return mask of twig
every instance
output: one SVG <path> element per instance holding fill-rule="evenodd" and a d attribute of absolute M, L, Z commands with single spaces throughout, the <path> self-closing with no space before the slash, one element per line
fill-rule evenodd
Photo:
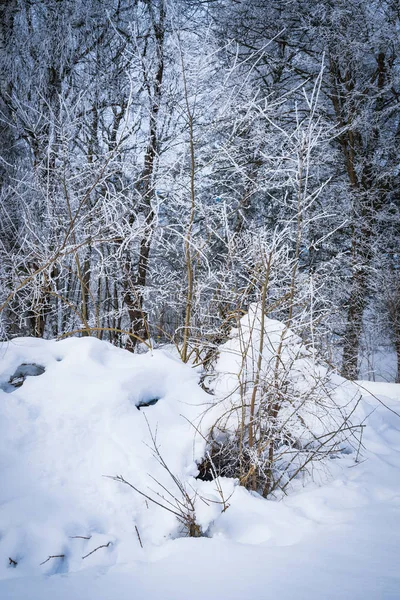
<path fill-rule="evenodd" d="M 61 554 L 59 555 L 50 555 L 46 560 L 41 563 L 40 562 L 40 566 L 46 563 L 51 559 L 57 558 L 61 558 L 61 559 L 65 558 L 65 554 Z"/>
<path fill-rule="evenodd" d="M 358 463 L 359 461 L 360 449 L 362 445 L 362 441 L 364 426 L 360 426 L 361 429 L 359 443 L 355 460 L 355 463 Z"/>
<path fill-rule="evenodd" d="M 137 535 L 141 548 L 143 548 L 143 546 L 139 532 L 138 528 L 135 524 L 135 528 Z"/>
<path fill-rule="evenodd" d="M 109 547 L 112 543 L 110 540 L 107 544 L 104 544 L 99 546 L 87 554 L 82 557 L 82 559 L 84 559 L 86 558 L 98 550 L 98 549 L 105 548 Z"/>
<path fill-rule="evenodd" d="M 183 517 L 182 516 L 181 514 L 176 511 L 173 510 L 160 503 L 137 488 L 129 482 L 126 480 L 120 475 L 118 476 L 103 476 L 113 480 L 116 481 L 126 484 L 138 493 L 151 502 L 172 513 L 179 518 Z"/>
<path fill-rule="evenodd" d="M 10 567 L 11 565 L 15 567 L 17 566 L 18 562 L 14 560 L 10 557 L 9 558 L 9 563 Z"/>
<path fill-rule="evenodd" d="M 382 405 L 391 412 L 397 416 L 400 417 L 400 413 L 397 412 L 386 404 L 378 397 L 365 387 L 358 382 L 354 382 L 358 387 L 365 391 L 375 399 Z"/>
<path fill-rule="evenodd" d="M 83 539 L 87 540 L 91 539 L 92 536 L 69 536 L 70 539 Z"/>

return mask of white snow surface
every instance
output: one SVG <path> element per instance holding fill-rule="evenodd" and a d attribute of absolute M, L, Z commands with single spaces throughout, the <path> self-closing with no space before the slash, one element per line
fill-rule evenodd
<path fill-rule="evenodd" d="M 0 444 L 0 600 L 156 600 L 225 600 L 310 599 L 392 600 L 400 598 L 400 386 L 394 384 L 357 382 L 363 397 L 357 408 L 357 419 L 364 424 L 361 452 L 332 460 L 323 486 L 308 482 L 280 501 L 266 500 L 245 490 L 230 479 L 219 480 L 230 508 L 223 512 L 215 482 L 196 481 L 197 461 L 204 453 L 204 440 L 194 428 L 206 427 L 213 399 L 198 386 L 199 372 L 160 350 L 136 356 L 93 338 L 68 339 L 60 342 L 21 338 L 0 345 Z M 120 475 L 150 495 L 162 491 L 152 477 L 176 495 L 172 480 L 153 455 L 150 431 L 155 435 L 162 457 L 192 495 L 197 490 L 196 508 L 198 521 L 207 537 L 181 538 L 175 516 L 150 503 L 132 489 L 105 476 Z M 20 388 L 10 388 L 8 382 L 21 364 L 38 364 L 46 369 L 42 375 L 28 376 Z M 137 410 L 136 403 L 160 398 L 156 404 Z M 11 557 L 18 566 L 9 565 Z"/>

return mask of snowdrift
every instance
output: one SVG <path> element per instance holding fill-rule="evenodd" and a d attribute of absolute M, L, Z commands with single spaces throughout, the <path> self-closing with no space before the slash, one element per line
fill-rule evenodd
<path fill-rule="evenodd" d="M 213 394 L 207 394 L 199 385 L 200 372 L 162 350 L 135 355 L 93 338 L 70 339 L 56 342 L 21 337 L 0 345 L 0 579 L 72 573 L 77 571 L 156 562 L 170 555 L 172 545 L 184 554 L 178 559 L 184 564 L 191 560 L 180 537 L 185 534 L 176 516 L 113 478 L 119 475 L 165 506 L 174 508 L 180 491 L 171 477 L 171 472 L 193 500 L 197 523 L 202 533 L 230 554 L 229 544 L 270 547 L 296 545 L 313 530 L 313 505 L 322 520 L 330 518 L 324 495 L 315 484 L 308 485 L 309 500 L 304 501 L 303 491 L 283 502 L 268 501 L 238 485 L 238 479 L 220 476 L 216 482 L 197 479 L 198 465 L 205 455 L 207 433 L 226 406 L 237 400 L 238 369 L 251 381 L 258 339 L 253 313 L 242 319 L 240 334 L 233 330 L 229 340 L 221 347 L 216 366 Z M 307 377 L 317 369 L 325 369 L 322 379 L 337 400 L 340 411 L 347 410 L 356 389 L 317 361 L 291 332 L 286 332 L 281 362 L 288 365 L 292 384 L 301 394 L 311 384 Z M 267 382 L 271 363 L 282 338 L 282 325 L 275 321 L 266 320 L 267 336 L 262 361 L 262 379 Z M 339 453 L 329 466 L 330 478 L 338 478 L 350 466 L 354 466 L 354 455 Z M 238 348 L 252 331 L 245 367 L 238 357 Z M 211 548 L 199 540 L 197 559 L 201 562 Z M 321 421 L 309 420 L 302 431 L 317 431 Z M 235 549 L 232 560 L 236 562 L 241 552 Z M 369 413 L 359 406 L 360 419 Z M 160 455 L 168 467 L 170 474 L 160 463 Z M 311 414 L 308 406 L 304 419 Z"/>
<path fill-rule="evenodd" d="M 204 442 L 200 436 L 195 437 L 192 422 L 210 399 L 197 384 L 198 373 L 160 351 L 136 356 L 91 337 L 57 342 L 32 339 L 16 339 L 0 346 L 0 467 L 1 479 L 0 502 L 0 576 L 10 575 L 8 556 L 18 563 L 15 572 L 64 572 L 99 562 L 105 564 L 134 557 L 141 551 L 138 534 L 143 545 L 160 544 L 167 536 L 175 533 L 176 519 L 166 511 L 156 510 L 131 490 L 106 477 L 120 474 L 144 489 L 156 485 L 148 475 L 171 487 L 168 476 L 154 457 L 151 435 L 156 436 L 159 449 L 172 472 L 186 481 L 197 474 L 196 460 L 202 457 Z M 108 546 L 82 560 L 92 549 L 110 542 Z M 63 555 L 62 559 L 52 559 L 40 566 L 51 555 Z"/>

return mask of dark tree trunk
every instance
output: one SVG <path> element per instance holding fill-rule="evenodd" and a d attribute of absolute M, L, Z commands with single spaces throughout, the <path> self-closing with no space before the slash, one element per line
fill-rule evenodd
<path fill-rule="evenodd" d="M 353 286 L 348 302 L 347 321 L 344 339 L 342 365 L 342 376 L 348 379 L 353 380 L 357 379 L 358 375 L 358 363 L 360 340 L 362 329 L 363 316 L 365 305 L 365 276 L 362 272 L 354 275 Z"/>
<path fill-rule="evenodd" d="M 152 88 L 147 80 L 150 105 L 149 137 L 144 162 L 143 172 L 139 184 L 139 189 L 142 204 L 141 211 L 144 216 L 144 232 L 140 244 L 136 273 L 130 257 L 126 259 L 124 267 L 125 283 L 124 301 L 127 308 L 130 321 L 130 330 L 133 335 L 127 345 L 127 349 L 133 351 L 139 339 L 145 339 L 148 335 L 147 314 L 144 309 L 144 294 L 148 273 L 151 244 L 154 231 L 154 212 L 152 207 L 153 179 L 158 149 L 158 117 L 161 99 L 164 67 L 165 6 L 164 1 L 160 1 L 158 18 L 157 20 L 150 2 L 149 9 L 156 48 L 157 58 L 157 65 Z"/>
<path fill-rule="evenodd" d="M 396 341 L 396 345 L 397 365 L 397 372 L 396 383 L 399 383 L 400 385 L 400 333 L 399 331 L 399 335 Z"/>

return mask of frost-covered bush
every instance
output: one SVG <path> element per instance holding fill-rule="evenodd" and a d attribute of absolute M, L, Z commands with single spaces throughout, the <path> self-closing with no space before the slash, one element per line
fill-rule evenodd
<path fill-rule="evenodd" d="M 267 317 L 256 303 L 231 332 L 229 340 L 220 347 L 211 385 L 217 400 L 212 409 L 213 423 L 209 435 L 210 461 L 221 475 L 239 478 L 241 484 L 267 496 L 279 490 L 284 492 L 291 481 L 301 475 L 314 472 L 316 463 L 349 451 L 358 444 L 359 425 L 352 423 L 351 419 L 359 399 L 357 389 L 349 382 L 341 377 L 328 365 L 317 358 L 313 350 L 285 324 Z M 202 464 L 203 473 L 207 472 L 209 463 Z"/>

